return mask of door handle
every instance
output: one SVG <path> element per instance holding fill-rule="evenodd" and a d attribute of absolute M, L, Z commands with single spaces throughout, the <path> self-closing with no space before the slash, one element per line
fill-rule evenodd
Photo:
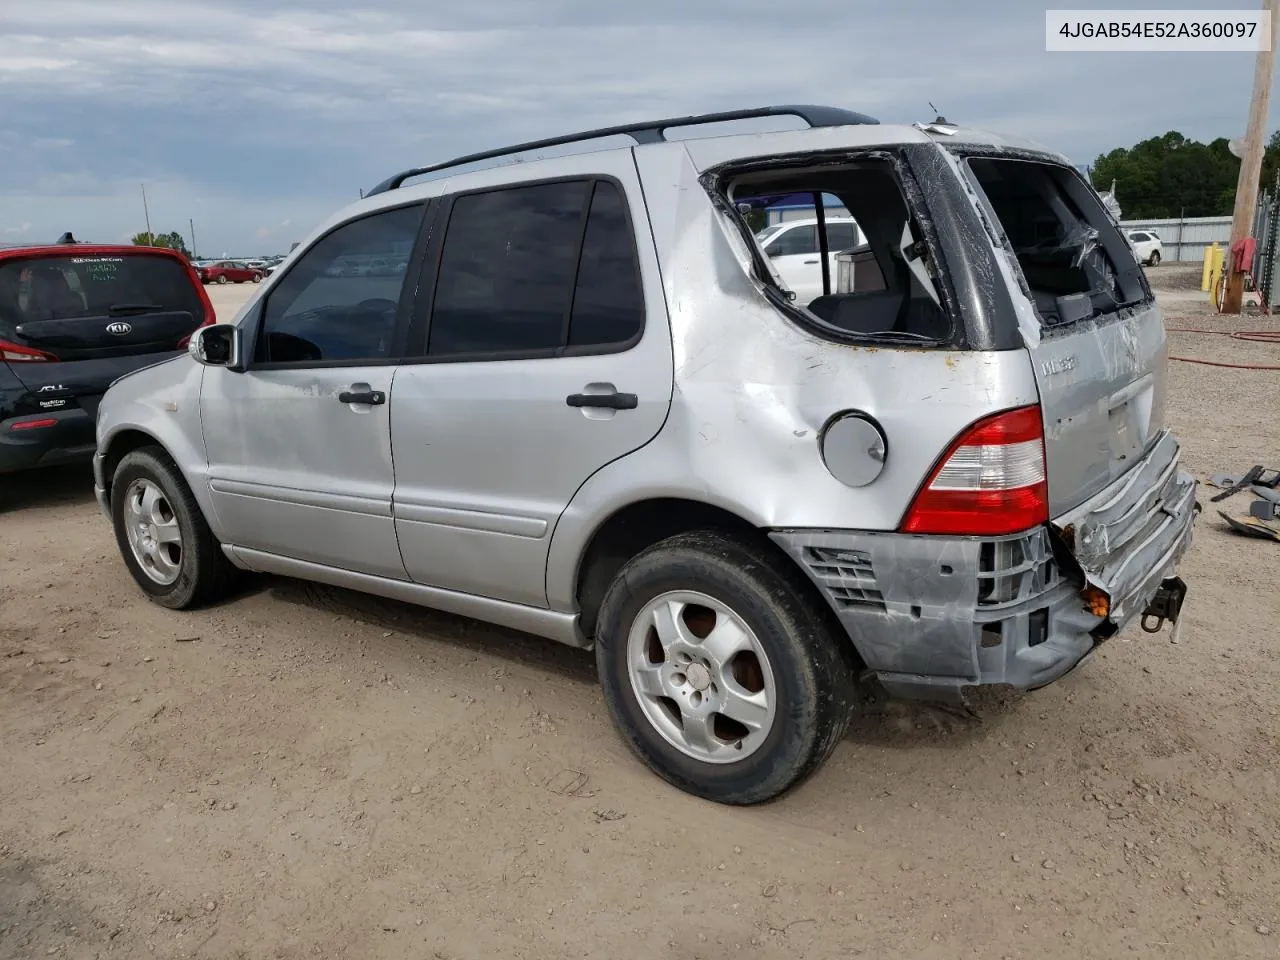
<path fill-rule="evenodd" d="M 590 394 L 584 393 L 571 394 L 566 399 L 567 406 L 579 408 L 598 408 L 618 410 L 626 410 L 635 409 L 638 405 L 638 399 L 636 395 L 631 393 L 620 393 L 616 391 L 609 393 Z"/>
<path fill-rule="evenodd" d="M 820 263 L 818 259 L 811 259 L 813 260 L 808 260 L 802 261 L 806 265 L 811 265 Z"/>
<path fill-rule="evenodd" d="M 360 391 L 347 390 L 340 393 L 337 400 L 344 404 L 357 404 L 380 405 L 385 403 L 385 393 L 381 391 L 368 390 Z"/>

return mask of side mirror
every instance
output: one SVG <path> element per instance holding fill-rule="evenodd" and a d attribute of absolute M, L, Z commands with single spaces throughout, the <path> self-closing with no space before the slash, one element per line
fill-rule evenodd
<path fill-rule="evenodd" d="M 236 324 L 220 323 L 196 329 L 190 339 L 187 352 L 198 362 L 205 365 L 224 367 L 237 372 L 243 371 L 242 333 Z"/>

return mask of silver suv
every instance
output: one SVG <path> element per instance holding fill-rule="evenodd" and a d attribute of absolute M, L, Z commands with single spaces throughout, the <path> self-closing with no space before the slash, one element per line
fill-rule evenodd
<path fill-rule="evenodd" d="M 594 650 L 607 707 L 629 745 L 655 772 L 686 791 L 729 804 L 763 802 L 805 778 L 829 756 L 872 678 L 892 695 L 958 701 L 980 684 L 1034 689 L 1065 675 L 1135 617 L 1152 630 L 1177 619 L 1186 586 L 1174 575 L 1199 507 L 1176 440 L 1165 428 L 1165 327 L 1141 268 L 1090 185 L 1061 157 L 1029 144 L 945 124 L 886 125 L 842 109 L 797 105 L 635 124 L 478 154 L 396 175 L 322 225 L 291 254 L 232 322 L 201 328 L 186 355 L 117 380 L 98 407 L 96 488 L 138 586 L 158 604 L 181 609 L 218 599 L 242 570 L 297 577 L 443 609 Z M 797 301 L 754 239 L 775 199 L 808 197 L 820 226 L 828 208 L 855 219 L 875 259 L 852 292 L 835 289 L 828 264 L 820 297 Z M 783 114 L 806 121 L 809 129 L 668 139 L 669 129 Z M 621 134 L 636 144 L 513 163 L 496 159 Z M 377 257 L 392 271 L 341 271 L 341 264 Z"/>

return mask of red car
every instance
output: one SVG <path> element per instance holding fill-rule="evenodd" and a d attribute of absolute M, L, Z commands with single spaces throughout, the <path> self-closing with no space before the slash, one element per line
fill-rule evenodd
<path fill-rule="evenodd" d="M 261 281 L 264 275 L 261 269 L 251 268 L 241 263 L 233 261 L 216 261 L 198 266 L 197 272 L 202 283 L 215 283 L 224 284 L 230 282 L 242 283 L 248 281 L 256 283 Z"/>
<path fill-rule="evenodd" d="M 39 466 L 90 461 L 95 449 L 95 418 L 98 400 L 112 382 L 140 368 L 181 356 L 194 329 L 215 322 L 215 310 L 186 257 L 170 249 L 79 243 L 69 237 L 57 244 L 0 250 L 0 493 L 4 474 Z"/>

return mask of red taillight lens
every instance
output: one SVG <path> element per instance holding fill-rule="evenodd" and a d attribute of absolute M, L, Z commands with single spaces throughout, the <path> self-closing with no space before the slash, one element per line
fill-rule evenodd
<path fill-rule="evenodd" d="M 908 510 L 900 528 L 905 533 L 974 536 L 1004 535 L 1025 531 L 1048 521 L 1048 506 L 1043 427 L 1040 407 L 1029 406 L 1000 413 L 974 423 L 951 445 Z"/>
<path fill-rule="evenodd" d="M 59 422 L 53 418 L 46 418 L 44 419 L 20 421 L 12 423 L 10 427 L 11 431 L 17 431 L 44 428 L 54 426 Z"/>
<path fill-rule="evenodd" d="M 11 362 L 58 362 L 57 356 L 47 352 L 11 343 L 0 339 L 0 360 Z"/>

